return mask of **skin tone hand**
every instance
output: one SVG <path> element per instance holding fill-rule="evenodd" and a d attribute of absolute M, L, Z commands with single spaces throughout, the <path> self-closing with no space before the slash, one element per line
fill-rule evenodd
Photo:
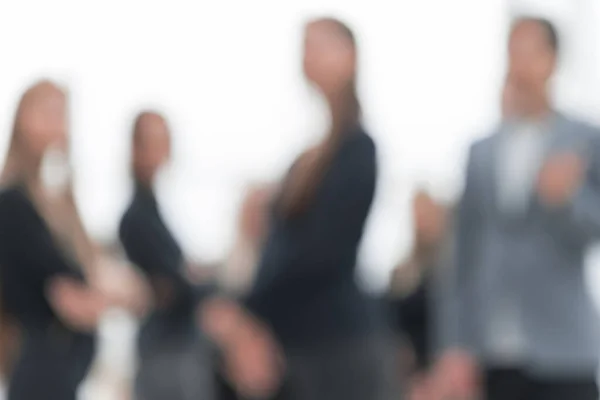
<path fill-rule="evenodd" d="M 70 278 L 65 277 L 63 278 L 56 278 L 49 284 L 48 291 L 48 297 L 53 308 L 63 322 L 78 330 L 86 332 L 91 332 L 95 330 L 99 321 L 101 315 L 107 305 L 104 297 L 98 291 Z"/>
<path fill-rule="evenodd" d="M 223 350 L 225 359 L 225 372 L 236 388 L 238 392 L 249 398 L 263 398 L 273 394 L 280 384 L 283 365 L 281 354 L 270 334 L 264 327 L 235 304 L 227 300 L 215 298 L 211 300 L 199 310 L 199 318 L 202 325 L 205 330 Z"/>
<path fill-rule="evenodd" d="M 477 399 L 481 391 L 479 371 L 475 359 L 468 353 L 459 349 L 454 349 L 446 352 L 439 360 L 434 369 L 431 379 L 430 385 L 431 395 L 436 399 L 456 398 L 465 399 Z"/>
<path fill-rule="evenodd" d="M 139 273 L 137 273 L 126 265 L 122 265 L 118 262 L 109 258 L 101 259 L 100 265 L 94 269 L 92 284 L 105 296 L 107 300 L 112 306 L 121 307 L 133 313 L 137 316 L 143 316 L 148 310 L 150 306 L 151 292 L 148 284 Z"/>
<path fill-rule="evenodd" d="M 576 193 L 583 181 L 585 170 L 585 163 L 579 155 L 572 153 L 565 153 L 552 156 L 545 164 L 540 173 L 538 183 L 538 192 L 543 202 L 547 205 L 553 207 L 561 207 L 568 203 Z"/>

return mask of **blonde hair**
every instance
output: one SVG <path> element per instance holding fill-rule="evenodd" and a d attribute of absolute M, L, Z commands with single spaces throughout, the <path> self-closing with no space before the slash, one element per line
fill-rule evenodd
<path fill-rule="evenodd" d="M 95 252 L 94 247 L 85 230 L 75 203 L 72 187 L 70 182 L 62 197 L 60 203 L 62 213 L 58 214 L 61 218 L 55 216 L 55 209 L 44 196 L 36 196 L 32 194 L 38 210 L 46 222 L 53 236 L 67 240 L 57 240 L 57 244 L 62 245 L 64 251 L 72 254 L 83 266 L 88 267 L 92 264 Z M 15 115 L 7 154 L 4 166 L 0 175 L 0 183 L 4 186 L 20 182 L 27 184 L 26 167 L 23 156 L 27 150 L 23 146 L 23 122 L 24 116 L 28 109 L 35 106 L 35 102 L 41 98 L 53 95 L 59 95 L 67 101 L 67 92 L 57 84 L 49 80 L 45 79 L 39 81 L 28 88 L 21 97 Z"/>
<path fill-rule="evenodd" d="M 220 279 L 223 286 L 227 289 L 238 293 L 246 291 L 251 285 L 255 277 L 257 263 L 262 241 L 266 233 L 268 222 L 267 223 L 268 204 L 274 188 L 272 184 L 264 183 L 253 183 L 247 187 L 238 215 L 238 235 L 227 261 L 221 270 Z M 263 226 L 256 232 L 248 232 L 249 225 L 255 221 L 251 221 L 254 213 L 259 213 Z M 256 234 L 260 237 L 249 237 Z"/>
<path fill-rule="evenodd" d="M 36 100 L 41 97 L 54 94 L 58 94 L 66 100 L 67 95 L 65 91 L 56 84 L 48 80 L 41 80 L 28 88 L 21 97 L 18 104 L 13 122 L 13 126 L 9 142 L 8 151 L 3 169 L 0 175 L 0 182 L 4 185 L 9 184 L 17 180 L 22 179 L 22 175 L 24 167 L 22 163 L 23 158 L 22 139 L 23 131 L 22 124 L 23 116 Z"/>

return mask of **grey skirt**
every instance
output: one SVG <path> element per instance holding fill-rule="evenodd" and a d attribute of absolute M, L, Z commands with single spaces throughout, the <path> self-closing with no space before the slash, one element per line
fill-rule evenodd
<path fill-rule="evenodd" d="M 140 360 L 135 385 L 135 400 L 215 400 L 214 362 L 214 349 L 207 340 L 201 337 L 197 337 L 193 340 L 169 340 L 154 346 L 150 349 L 146 349 L 144 356 Z"/>

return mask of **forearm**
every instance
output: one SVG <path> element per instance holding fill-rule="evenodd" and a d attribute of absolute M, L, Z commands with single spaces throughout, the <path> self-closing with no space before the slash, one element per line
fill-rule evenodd
<path fill-rule="evenodd" d="M 49 282 L 49 300 L 56 313 L 69 324 L 79 329 L 86 330 L 95 330 L 100 317 L 105 310 L 107 305 L 104 297 L 100 292 L 77 280 L 67 277 L 58 277 Z"/>
<path fill-rule="evenodd" d="M 302 158 L 311 156 L 308 153 L 300 159 L 297 167 L 292 172 L 288 183 L 285 187 L 280 200 L 280 208 L 284 217 L 293 217 L 302 213 L 310 204 L 325 173 L 329 166 L 337 148 L 337 144 L 333 139 L 328 139 L 323 146 L 318 150 L 314 160 L 308 160 L 308 165 L 303 165 L 307 162 Z"/>

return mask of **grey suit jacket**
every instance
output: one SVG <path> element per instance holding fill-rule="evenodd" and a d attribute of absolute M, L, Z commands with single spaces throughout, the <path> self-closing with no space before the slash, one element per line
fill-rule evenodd
<path fill-rule="evenodd" d="M 499 141 L 505 128 L 501 125 L 495 133 L 473 144 L 470 150 L 466 176 L 466 187 L 458 210 L 454 254 L 449 283 L 455 288 L 453 303 L 445 306 L 454 313 L 454 332 L 449 335 L 445 344 L 464 347 L 476 354 L 484 365 L 490 361 L 484 345 L 484 333 L 492 313 L 494 301 L 507 294 L 513 296 L 520 308 L 524 333 L 527 344 L 524 367 L 531 372 L 543 375 L 582 374 L 595 374 L 600 353 L 600 321 L 584 282 L 583 258 L 590 242 L 600 237 L 600 131 L 596 128 L 566 116 L 556 113 L 547 135 L 545 156 L 564 151 L 575 151 L 589 161 L 587 175 L 581 189 L 567 206 L 557 209 L 547 207 L 533 194 L 526 212 L 517 217 L 503 214 L 497 202 L 497 161 Z"/>

